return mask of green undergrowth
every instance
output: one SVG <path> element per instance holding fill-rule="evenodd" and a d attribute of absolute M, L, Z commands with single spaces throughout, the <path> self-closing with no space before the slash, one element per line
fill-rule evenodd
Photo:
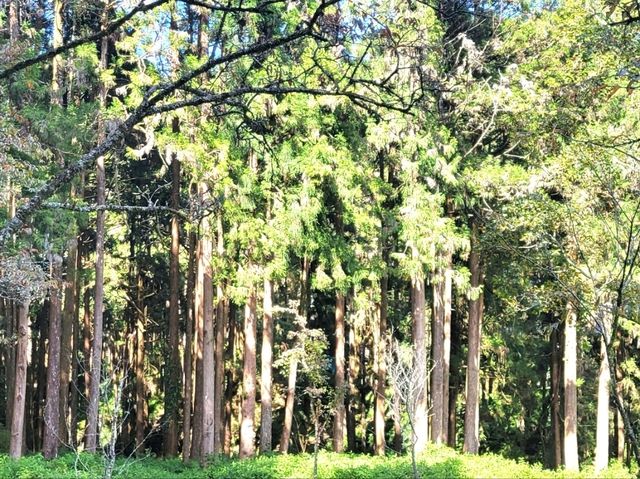
<path fill-rule="evenodd" d="M 178 459 L 165 460 L 148 457 L 140 459 L 117 459 L 112 478 L 151 479 L 177 478 L 210 479 L 258 479 L 313 478 L 313 456 L 305 454 L 283 456 L 274 454 L 243 461 L 225 458 L 212 460 L 209 466 L 202 468 L 196 464 L 184 464 Z M 593 469 L 587 465 L 579 474 L 546 470 L 540 466 L 516 461 L 495 455 L 470 456 L 460 454 L 450 449 L 432 447 L 421 456 L 419 462 L 420 478 L 589 478 L 594 477 Z M 90 479 L 103 477 L 105 463 L 100 455 L 80 454 L 66 454 L 54 460 L 46 461 L 39 455 L 28 456 L 16 461 L 10 459 L 5 455 L 0 455 L 0 479 Z M 408 456 L 375 457 L 364 455 L 340 454 L 321 452 L 318 462 L 318 477 L 329 479 L 403 479 L 412 477 L 411 463 Z M 610 468 L 599 476 L 603 478 L 634 478 L 633 473 L 614 462 Z"/>

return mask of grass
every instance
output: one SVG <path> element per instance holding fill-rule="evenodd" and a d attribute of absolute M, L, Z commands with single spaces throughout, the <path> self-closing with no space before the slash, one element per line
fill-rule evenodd
<path fill-rule="evenodd" d="M 209 466 L 202 468 L 195 464 L 184 464 L 178 459 L 163 460 L 150 457 L 137 460 L 118 460 L 113 478 L 122 479 L 169 479 L 173 478 L 198 479 L 258 479 L 311 478 L 313 474 L 313 456 L 306 454 L 284 456 L 274 454 L 243 461 L 225 458 L 213 460 Z M 573 478 L 577 479 L 594 477 L 592 468 L 588 465 L 578 474 L 544 469 L 540 466 L 512 460 L 496 455 L 468 456 L 444 447 L 431 447 L 420 457 L 419 470 L 422 479 L 437 478 Z M 85 453 L 77 454 L 66 454 L 52 461 L 45 461 L 40 454 L 25 457 L 16 461 L 11 460 L 5 455 L 0 455 L 0 479 L 91 479 L 101 477 L 104 465 L 102 457 Z M 318 476 L 324 479 L 404 479 L 413 476 L 409 456 L 394 456 L 380 457 L 322 452 L 319 457 Z M 615 462 L 608 470 L 599 476 L 603 478 L 635 478 L 632 473 Z"/>

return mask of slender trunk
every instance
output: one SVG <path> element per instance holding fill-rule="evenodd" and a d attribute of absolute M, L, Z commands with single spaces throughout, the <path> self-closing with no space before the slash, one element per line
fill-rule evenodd
<path fill-rule="evenodd" d="M 192 372 L 193 327 L 194 321 L 194 302 L 193 295 L 194 291 L 195 275 L 196 237 L 194 232 L 190 232 L 189 237 L 189 254 L 187 278 L 187 290 L 186 294 L 187 310 L 185 320 L 184 368 L 184 399 L 183 444 L 182 454 L 185 462 L 189 460 L 191 456 L 191 424 L 192 402 L 192 383 L 193 385 Z"/>
<path fill-rule="evenodd" d="M 293 419 L 293 414 L 295 395 L 295 388 L 296 384 L 298 363 L 295 359 L 291 359 L 289 366 L 288 381 L 285 409 L 285 416 L 280 444 L 280 452 L 284 454 L 288 453 L 290 439 Z"/>
<path fill-rule="evenodd" d="M 272 450 L 272 390 L 273 334 L 272 299 L 273 287 L 270 278 L 265 278 L 264 283 L 263 312 L 263 325 L 261 355 L 261 410 L 260 433 L 260 452 L 268 452 Z"/>
<path fill-rule="evenodd" d="M 442 444 L 444 440 L 444 377 L 445 361 L 444 332 L 445 328 L 444 324 L 445 320 L 444 294 L 445 286 L 444 271 L 439 266 L 434 273 L 433 278 L 433 303 L 432 336 L 432 361 L 433 363 L 431 375 L 431 440 L 437 444 Z"/>
<path fill-rule="evenodd" d="M 224 452 L 228 457 L 231 453 L 232 441 L 232 420 L 233 412 L 232 404 L 234 396 L 236 384 L 234 374 L 234 356 L 236 337 L 236 320 L 235 307 L 233 303 L 227 303 L 229 306 L 229 310 L 225 312 L 228 320 L 228 334 L 227 347 L 225 351 L 226 362 L 232 366 L 226 370 L 226 386 L 224 396 L 225 405 L 224 416 Z"/>
<path fill-rule="evenodd" d="M 86 287 L 83 296 L 83 362 L 82 366 L 83 370 L 84 380 L 83 384 L 84 388 L 83 395 L 88 401 L 90 388 L 91 368 L 91 338 L 92 334 L 91 329 L 92 317 L 91 306 L 92 288 Z"/>
<path fill-rule="evenodd" d="M 288 452 L 293 421 L 293 417 L 295 398 L 295 389 L 298 364 L 296 359 L 292 358 L 289 365 L 288 383 L 285 407 L 285 414 L 282 433 L 280 443 L 280 452 L 284 453 Z M 300 281 L 300 299 L 298 313 L 306 322 L 309 309 L 310 299 L 310 272 L 311 262 L 308 256 L 305 255 L 302 262 Z"/>
<path fill-rule="evenodd" d="M 452 252 L 447 252 L 444 256 L 444 264 L 446 265 L 444 271 L 444 281 L 442 291 L 443 296 L 442 300 L 443 312 L 442 310 L 443 324 L 443 383 L 442 387 L 443 395 L 442 403 L 443 407 L 442 416 L 442 442 L 448 444 L 449 399 L 450 391 L 450 372 L 451 350 L 451 329 L 452 287 Z"/>
<path fill-rule="evenodd" d="M 51 86 L 52 92 L 51 97 L 52 103 L 58 106 L 62 106 L 63 102 L 63 77 L 64 59 L 63 55 L 55 55 L 52 61 L 52 81 Z M 64 0 L 54 0 L 53 5 L 53 18 L 52 41 L 52 46 L 54 49 L 62 46 L 64 41 L 63 37 L 64 5 Z"/>
<path fill-rule="evenodd" d="M 576 327 L 577 315 L 575 307 L 570 300 L 566 307 L 566 312 L 564 338 L 564 455 L 564 465 L 567 470 L 572 471 L 578 471 L 579 467 L 577 436 L 577 335 Z"/>
<path fill-rule="evenodd" d="M 90 452 L 96 452 L 98 437 L 98 412 L 99 408 L 103 338 L 104 273 L 105 211 L 97 211 L 96 236 L 95 284 L 94 299 L 94 311 L 93 334 L 89 388 L 89 402 L 87 412 L 87 428 L 85 438 L 85 449 Z M 105 180 L 104 157 L 98 157 L 97 162 L 97 205 L 105 205 Z"/>
<path fill-rule="evenodd" d="M 82 329 L 79 322 L 80 301 L 82 294 L 83 283 L 82 278 L 82 255 L 79 248 L 76 253 L 74 300 L 72 320 L 73 326 L 73 336 L 71 356 L 70 404 L 69 409 L 69 442 L 72 449 L 77 448 L 78 416 L 79 396 L 80 386 L 79 377 L 80 363 L 79 358 L 80 346 L 82 342 Z"/>
<path fill-rule="evenodd" d="M 452 448 L 456 448 L 457 424 L 457 413 L 456 409 L 458 394 L 458 389 L 457 384 L 450 387 L 450 392 L 448 402 L 448 417 L 446 422 L 447 424 L 447 445 Z"/>
<path fill-rule="evenodd" d="M 43 455 L 45 459 L 51 459 L 57 457 L 60 438 L 60 365 L 61 335 L 61 301 L 60 294 L 62 258 L 56 255 L 49 255 L 52 280 L 52 285 L 50 289 L 48 340 L 48 358 L 46 387 L 47 393 L 44 414 L 44 424 Z"/>
<path fill-rule="evenodd" d="M 480 369 L 482 324 L 484 307 L 483 286 L 483 278 L 478 241 L 478 233 L 477 226 L 474 221 L 471 226 L 472 231 L 471 240 L 471 251 L 469 257 L 469 266 L 471 277 L 472 297 L 469 302 L 468 344 L 465 403 L 464 438 L 463 451 L 470 454 L 479 454 L 479 423 L 480 389 Z"/>
<path fill-rule="evenodd" d="M 11 434 L 9 448 L 9 456 L 12 458 L 18 458 L 22 455 L 24 439 L 24 428 L 27 372 L 29 333 L 29 321 L 28 317 L 29 307 L 29 301 L 25 301 L 18 304 L 17 309 L 17 332 L 15 382 L 13 388 L 13 413 L 11 419 Z"/>
<path fill-rule="evenodd" d="M 385 273 L 380 281 L 380 299 L 378 315 L 379 322 L 378 327 L 377 364 L 375 392 L 375 444 L 374 451 L 376 455 L 384 456 L 386 448 L 385 434 L 386 386 L 386 363 L 385 359 L 386 351 L 387 322 L 388 312 L 388 278 Z"/>
<path fill-rule="evenodd" d="M 596 447 L 596 452 L 594 466 L 595 473 L 598 474 L 608 466 L 609 452 L 609 401 L 610 373 L 607 354 L 606 353 L 606 344 L 604 338 L 601 338 L 601 347 L 600 358 L 601 362 L 598 375 L 597 414 Z"/>
<path fill-rule="evenodd" d="M 215 335 L 214 311 L 213 296 L 213 281 L 212 266 L 213 244 L 212 236 L 214 232 L 208 220 L 205 220 L 202 241 L 202 247 L 201 264 L 203 268 L 202 301 L 203 320 L 202 381 L 202 430 L 201 461 L 205 461 L 208 457 L 214 453 L 214 423 L 215 371 L 214 357 Z M 209 201 L 209 193 L 205 190 L 206 186 L 202 185 L 202 197 L 205 201 Z"/>
<path fill-rule="evenodd" d="M 100 209 L 96 214 L 96 243 L 94 307 L 93 338 L 91 357 L 89 396 L 89 401 L 87 409 L 87 427 L 85 437 L 85 449 L 89 452 L 96 452 L 98 440 L 98 423 L 101 375 L 102 371 L 103 325 L 104 289 L 104 252 L 106 211 Z M 104 156 L 99 156 L 96 161 L 96 205 L 101 206 L 106 204 Z M 102 71 L 106 70 L 108 65 L 108 52 L 109 40 L 106 36 L 102 38 L 99 68 Z M 101 107 L 106 108 L 107 88 L 103 81 L 100 85 L 99 95 Z M 108 21 L 108 7 L 106 6 L 102 15 L 102 25 Z M 104 139 L 105 133 L 102 119 L 99 126 L 99 138 Z"/>
<path fill-rule="evenodd" d="M 66 273 L 64 300 L 64 306 L 61 327 L 60 375 L 59 402 L 60 400 L 59 417 L 59 432 L 61 441 L 71 443 L 69 431 L 69 408 L 70 376 L 72 368 L 72 354 L 74 347 L 75 330 L 77 278 L 76 274 L 77 260 L 77 238 L 72 238 L 68 243 L 67 250 Z"/>
<path fill-rule="evenodd" d="M 224 350 L 225 330 L 227 326 L 227 314 L 225 291 L 222 284 L 218 282 L 216 293 L 217 295 L 215 336 L 215 369 L 214 414 L 214 450 L 216 454 L 222 453 L 224 444 L 224 381 L 225 373 Z M 224 253 L 224 234 L 222 218 L 222 214 L 217 214 L 217 251 L 218 261 L 222 260 Z"/>
<path fill-rule="evenodd" d="M 47 359 L 46 349 L 48 322 L 48 318 L 50 310 L 50 302 L 47 298 L 45 302 L 46 307 L 42 309 L 37 318 L 37 328 L 38 332 L 37 348 L 34 348 L 37 366 L 35 369 L 35 380 L 32 386 L 33 410 L 31 417 L 33 420 L 33 436 L 32 449 L 37 450 L 41 449 L 44 435 L 44 411 L 47 375 L 46 357 Z"/>
<path fill-rule="evenodd" d="M 135 376 L 136 416 L 135 430 L 136 434 L 135 450 L 137 455 L 144 455 L 145 445 L 147 414 L 146 387 L 145 380 L 145 353 L 146 307 L 144 303 L 144 286 L 141 268 L 139 263 L 137 267 L 136 308 L 136 318 L 137 316 L 136 329 Z"/>
<path fill-rule="evenodd" d="M 358 346 L 358 340 L 355 329 L 353 325 L 349 325 L 348 332 L 348 385 L 346 389 L 348 391 L 346 408 L 347 436 L 348 448 L 350 452 L 357 452 L 356 422 L 356 418 L 357 384 L 359 369 Z"/>
<path fill-rule="evenodd" d="M 6 424 L 10 425 L 12 422 L 12 416 L 15 394 L 14 389 L 16 378 L 16 349 L 12 344 L 8 344 L 6 348 L 6 355 L 7 361 L 5 365 L 5 378 L 7 387 L 6 390 L 7 395 L 6 414 Z M 16 334 L 17 328 L 16 319 L 17 321 L 16 304 L 14 301 L 5 300 L 5 311 L 7 322 L 7 338 L 13 338 Z"/>
<path fill-rule="evenodd" d="M 615 419 L 616 459 L 621 462 L 624 460 L 625 452 L 625 443 L 626 439 L 624 421 L 619 409 L 616 408 L 615 415 Z M 620 367 L 616 367 L 615 372 L 616 377 L 615 394 L 621 399 L 623 392 L 622 383 L 623 376 Z M 618 357 L 617 363 L 620 364 L 623 360 L 621 348 L 616 353 Z"/>
<path fill-rule="evenodd" d="M 336 369 L 335 376 L 336 401 L 335 410 L 333 436 L 333 447 L 334 451 L 340 453 L 344 451 L 345 404 L 344 400 L 345 392 L 345 333 L 344 328 L 345 306 L 345 297 L 342 291 L 336 292 L 335 319 L 335 365 Z"/>
<path fill-rule="evenodd" d="M 561 350 L 561 345 L 558 328 L 554 328 L 551 335 L 551 423 L 553 447 L 553 468 L 559 468 L 562 464 L 562 429 L 561 406 L 561 361 L 562 357 Z"/>
<path fill-rule="evenodd" d="M 254 456 L 255 448 L 254 444 L 255 440 L 254 420 L 256 397 L 256 336 L 257 332 L 256 315 L 256 292 L 253 285 L 250 290 L 248 299 L 245 306 L 244 329 L 244 350 L 243 373 L 243 390 L 242 413 L 240 436 L 240 449 L 239 454 L 241 459 Z"/>
<path fill-rule="evenodd" d="M 427 370 L 426 333 L 425 310 L 425 297 L 424 280 L 417 276 L 413 276 L 411 283 L 411 293 L 413 328 L 413 343 L 415 367 L 419 372 L 415 375 L 419 378 L 424 378 L 425 386 L 428 377 Z M 418 397 L 415 402 L 416 406 L 413 416 L 414 416 L 415 442 L 414 446 L 417 453 L 421 453 L 426 447 L 428 439 L 428 418 L 427 395 L 424 387 L 419 389 Z M 440 379 L 438 390 L 441 394 L 442 388 L 442 382 Z M 440 430 L 441 428 L 441 415 L 442 407 L 439 410 Z M 436 423 L 437 419 L 435 415 L 431 423 Z M 436 410 L 434 404 L 434 414 Z"/>
<path fill-rule="evenodd" d="M 169 289 L 170 293 L 169 302 L 168 335 L 168 358 L 165 385 L 165 408 L 167 424 L 164 441 L 164 449 L 165 455 L 171 457 L 176 455 L 178 451 L 178 428 L 180 393 L 181 389 L 180 380 L 181 375 L 179 341 L 179 294 L 180 272 L 179 266 L 180 232 L 179 217 L 173 214 L 171 221 L 171 243 L 169 273 Z M 180 164 L 177 155 L 173 152 L 171 166 L 171 207 L 177 211 L 180 206 Z"/>
<path fill-rule="evenodd" d="M 195 326 L 195 348 L 196 353 L 195 362 L 195 380 L 194 403 L 193 427 L 191 449 L 191 458 L 201 460 L 202 458 L 203 414 L 203 353 L 204 343 L 203 339 L 204 329 L 204 309 L 203 296 L 204 274 L 204 268 L 202 256 L 203 242 L 201 238 L 198 238 L 196 251 L 197 263 L 194 298 Z"/>

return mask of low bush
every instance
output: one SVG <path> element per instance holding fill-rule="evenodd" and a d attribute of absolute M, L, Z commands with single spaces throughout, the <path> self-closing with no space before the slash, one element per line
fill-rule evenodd
<path fill-rule="evenodd" d="M 225 457 L 213 458 L 205 469 L 194 463 L 185 464 L 179 459 L 159 459 L 151 457 L 119 459 L 113 472 L 113 479 L 262 479 L 313 478 L 313 456 L 308 454 L 284 455 L 270 454 L 247 460 L 230 459 Z M 464 455 L 445 447 L 430 447 L 419 459 L 419 472 L 422 479 L 487 478 L 514 478 L 583 479 L 594 477 L 593 468 L 587 465 L 580 473 L 546 470 L 539 466 L 490 454 L 478 456 Z M 4 455 L 0 455 L 0 479 L 95 479 L 103 476 L 104 464 L 102 456 L 85 453 L 75 454 L 69 453 L 51 461 L 45 461 L 41 455 L 31 455 L 15 461 Z M 323 479 L 404 479 L 412 477 L 410 457 L 392 455 L 381 457 L 362 455 L 321 452 L 318 463 L 318 476 Z M 612 463 L 611 467 L 598 477 L 606 479 L 631 479 L 635 476 L 621 464 Z"/>

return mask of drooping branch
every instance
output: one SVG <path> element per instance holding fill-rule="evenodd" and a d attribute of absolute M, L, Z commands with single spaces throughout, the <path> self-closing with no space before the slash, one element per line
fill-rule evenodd
<path fill-rule="evenodd" d="M 5 223 L 0 231 L 0 248 L 4 245 L 21 227 L 32 214 L 42 206 L 43 202 L 79 173 L 93 165 L 97 158 L 106 154 L 119 144 L 127 132 L 131 131 L 136 124 L 146 117 L 161 111 L 170 111 L 182 107 L 178 101 L 173 107 L 160 110 L 154 109 L 155 105 L 186 85 L 192 80 L 220 65 L 230 63 L 241 58 L 270 51 L 310 35 L 315 25 L 326 9 L 332 5 L 336 4 L 339 0 L 324 0 L 318 7 L 310 19 L 304 22 L 291 34 L 278 38 L 254 44 L 246 48 L 218 57 L 212 56 L 200 67 L 184 75 L 172 83 L 150 90 L 137 108 L 117 127 L 108 134 L 104 141 L 98 144 L 76 162 L 66 167 L 36 191 L 32 197 L 17 210 L 15 215 L 12 219 Z M 207 102 L 202 101 L 196 104 L 203 104 Z M 165 0 L 157 0 L 154 4 Z"/>

